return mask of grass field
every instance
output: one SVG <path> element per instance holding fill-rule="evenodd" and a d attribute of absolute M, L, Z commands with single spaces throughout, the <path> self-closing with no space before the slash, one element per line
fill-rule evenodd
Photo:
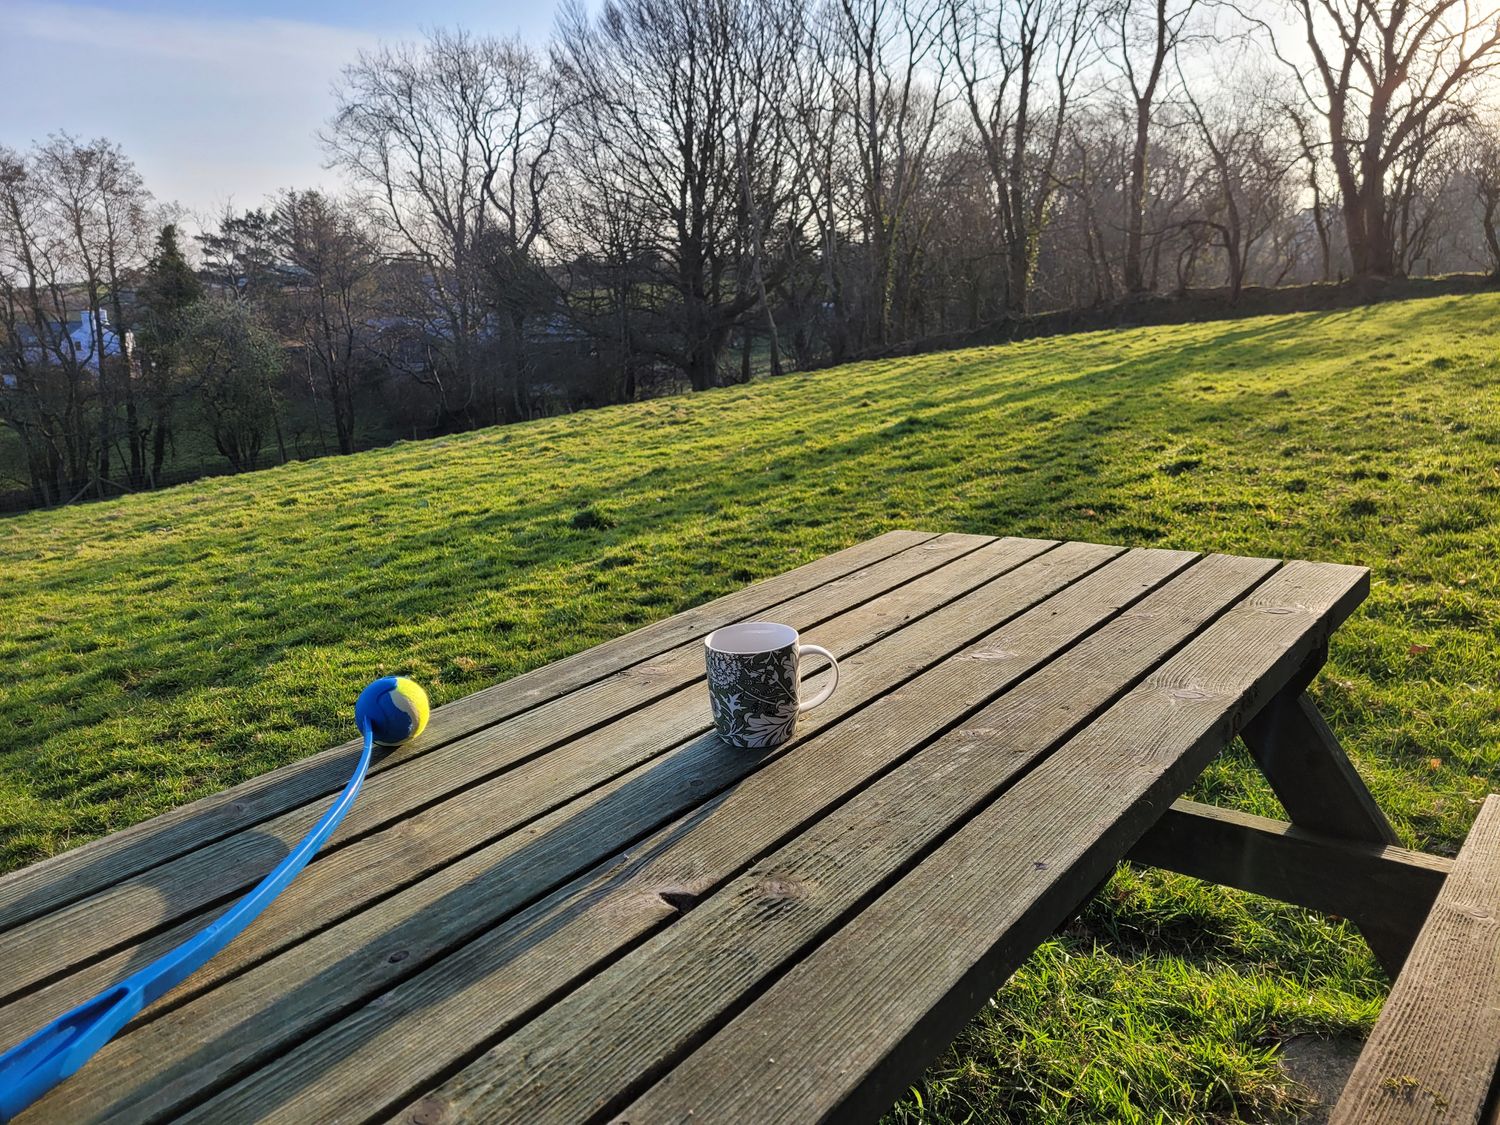
<path fill-rule="evenodd" d="M 11 869 L 348 738 L 351 689 L 383 671 L 408 669 L 442 702 L 895 526 L 1025 535 L 1359 562 L 1374 568 L 1372 598 L 1339 633 L 1314 693 L 1407 843 L 1451 854 L 1487 790 L 1500 787 L 1500 295 L 1394 303 L 1365 310 L 1086 335 L 869 364 L 197 483 L 158 494 L 0 521 L 0 654 L 9 675 L 0 700 L 0 863 Z M 1301 1102 L 1278 1068 L 1276 1046 L 1292 1034 L 1366 1031 L 1387 986 L 1356 934 L 1337 922 L 1165 874 L 1121 872 L 1066 935 L 1044 946 L 892 1115 L 899 1121 L 1154 1121 L 1294 1118 Z M 1228 754 L 1202 778 L 1198 796 L 1273 816 L 1280 810 L 1243 755 Z"/>

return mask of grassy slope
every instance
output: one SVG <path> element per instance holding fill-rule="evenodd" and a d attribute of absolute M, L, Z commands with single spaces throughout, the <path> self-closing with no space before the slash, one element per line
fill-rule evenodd
<path fill-rule="evenodd" d="M 1373 598 L 1336 637 L 1331 665 L 1315 690 L 1407 842 L 1451 852 L 1485 790 L 1500 787 L 1496 525 L 1500 514 L 1500 297 L 1474 295 L 1343 312 L 1089 335 L 879 363 L 422 443 L 0 523 L 0 652 L 10 675 L 0 703 L 0 862 L 12 868 L 344 739 L 351 687 L 384 670 L 410 669 L 442 702 L 891 527 L 912 526 L 1329 559 L 1373 566 Z M 1365 1028 L 1385 986 L 1359 940 L 1340 924 L 1171 876 L 1121 873 L 1068 934 L 1043 948 L 895 1114 L 905 1119 L 978 1120 L 1002 1113 L 1046 1119 L 1160 1120 L 1275 1116 L 1296 1107 L 1273 1061 L 1277 1040 L 1299 1031 Z M 1274 815 L 1276 803 L 1234 753 L 1206 774 L 1199 795 Z"/>

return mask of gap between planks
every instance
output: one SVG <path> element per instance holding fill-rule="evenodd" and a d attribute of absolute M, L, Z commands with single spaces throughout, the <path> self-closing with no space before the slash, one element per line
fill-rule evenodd
<path fill-rule="evenodd" d="M 224 836 L 251 827 L 295 805 L 328 797 L 341 788 L 360 743 L 351 741 L 14 872 L 0 876 L 0 932 Z M 544 686 L 551 680 L 573 691 L 624 667 L 641 663 L 740 614 L 757 612 L 788 596 L 782 586 L 797 594 L 842 579 L 864 568 L 937 539 L 937 533 L 892 531 L 596 646 L 435 709 L 427 733 L 401 755 L 389 755 L 371 766 L 374 774 L 410 757 L 436 749 L 491 723 L 524 713 L 556 695 Z M 480 717 L 472 713 L 479 699 L 488 710 Z"/>
<path fill-rule="evenodd" d="M 984 549 L 996 556 L 986 567 L 976 564 L 974 571 L 966 581 L 977 584 L 979 589 L 963 596 L 970 599 L 975 592 L 994 589 L 994 593 L 984 596 L 992 602 L 1001 595 L 1003 586 L 1007 590 L 1014 584 L 1004 580 L 1015 573 L 1016 563 L 1025 558 L 1024 552 L 1038 552 L 1050 544 L 1021 541 L 998 541 Z M 1076 545 L 1065 545 L 1025 561 L 1023 568 L 1030 567 L 1043 576 L 1050 570 L 1060 575 L 1060 581 L 1066 583 L 1118 554 L 1118 549 Z M 935 577 L 927 584 L 933 588 L 930 605 L 916 607 L 924 611 L 914 622 L 906 615 L 898 625 L 902 638 L 934 616 L 933 605 L 939 606 L 939 611 L 949 610 L 956 594 L 937 589 L 943 584 Z M 964 628 L 964 617 L 973 615 L 975 606 L 952 606 L 952 610 L 932 626 L 933 642 L 939 642 L 954 630 Z M 904 638 L 899 643 L 891 639 L 895 633 L 883 634 L 886 668 L 894 675 L 902 674 L 904 663 L 913 657 Z M 100 1062 L 121 1049 L 117 1044 L 130 1042 L 133 1037 L 128 1036 L 109 1047 L 95 1062 L 94 1073 L 98 1072 Z M 342 934 L 333 934 L 323 945 L 335 949 L 348 944 L 340 941 Z M 237 1020 L 244 1007 L 230 1002 L 226 1018 Z M 415 969 L 422 961 L 415 953 L 402 970 Z M 899 591 L 889 591 L 883 598 L 899 602 L 905 596 Z M 809 715 L 810 720 L 831 711 L 831 705 Z M 1000 559 L 998 553 L 1007 549 L 1015 556 L 1007 561 Z M 947 574 L 964 564 L 952 563 L 939 574 Z M 218 992 L 208 999 L 215 1005 L 221 1004 Z M 148 1051 L 145 1056 L 148 1067 L 156 1055 Z M 883 603 L 882 598 L 866 604 L 879 608 Z M 263 976 L 278 976 L 274 965 Z M 884 676 L 872 677 L 871 683 L 884 683 Z M 450 928 L 440 924 L 437 929 L 445 935 Z M 196 1024 L 193 1034 L 202 1033 L 202 1024 Z M 904 675 L 914 674 L 915 669 L 905 668 Z M 846 694 L 842 692 L 834 697 L 835 703 Z M 1015 592 L 1024 593 L 1025 587 L 1022 583 Z M 918 584 L 911 584 L 902 589 L 916 589 Z M 706 709 L 701 724 L 707 727 Z M 189 1015 L 183 1018 L 191 1025 L 193 1018 Z M 417 920 L 433 923 L 431 917 Z M 318 864 L 308 870 L 316 872 Z M 858 684 L 860 678 L 856 676 L 853 682 Z"/>
<path fill-rule="evenodd" d="M 234 833 L 109 888 L 48 913 L 4 935 L 3 950 L 8 956 L 7 999 L 66 975 L 68 970 L 172 926 L 175 916 L 210 911 L 228 903 L 274 864 L 324 810 L 321 803 L 302 805 L 250 830 Z M 404 759 L 367 781 L 360 801 L 319 856 L 328 857 L 360 837 L 433 804 L 461 788 L 493 778 L 607 722 L 624 707 L 649 704 L 682 687 L 700 674 L 701 655 L 695 642 L 687 642 L 653 658 L 654 664 L 633 666 L 465 738 Z M 774 610 L 795 624 L 811 627 L 831 614 L 850 609 L 996 541 L 985 537 L 942 535 L 775 605 Z M 820 597 L 834 600 L 820 609 Z"/>

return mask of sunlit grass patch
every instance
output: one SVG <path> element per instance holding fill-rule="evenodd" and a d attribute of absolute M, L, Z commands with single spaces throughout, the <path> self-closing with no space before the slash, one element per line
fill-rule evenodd
<path fill-rule="evenodd" d="M 1381 305 L 1370 309 L 1088 335 L 880 362 L 417 443 L 1 522 L 0 864 L 14 868 L 348 738 L 353 694 L 369 677 L 400 669 L 421 678 L 439 704 L 896 526 L 1037 536 L 1362 563 L 1374 569 L 1371 599 L 1337 635 L 1314 694 L 1407 844 L 1453 853 L 1486 790 L 1500 787 L 1500 297 L 1486 295 Z M 1276 1064 L 1276 1045 L 1289 1034 L 1362 1033 L 1375 1015 L 1385 985 L 1361 941 L 1345 924 L 1170 875 L 1122 871 L 1069 932 L 1035 956 L 894 1115 L 902 1120 L 1204 1120 L 1288 1118 L 1301 1104 Z M 1241 749 L 1231 749 L 1198 782 L 1197 797 L 1274 816 L 1278 806 Z"/>

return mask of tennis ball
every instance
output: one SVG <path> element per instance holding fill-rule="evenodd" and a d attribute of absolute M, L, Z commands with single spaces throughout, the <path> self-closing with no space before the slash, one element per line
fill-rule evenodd
<path fill-rule="evenodd" d="M 360 693 L 355 708 L 356 723 L 361 731 L 370 730 L 376 745 L 397 746 L 414 738 L 424 730 L 430 714 L 429 700 L 422 687 L 407 677 L 388 676 L 373 681 Z"/>

